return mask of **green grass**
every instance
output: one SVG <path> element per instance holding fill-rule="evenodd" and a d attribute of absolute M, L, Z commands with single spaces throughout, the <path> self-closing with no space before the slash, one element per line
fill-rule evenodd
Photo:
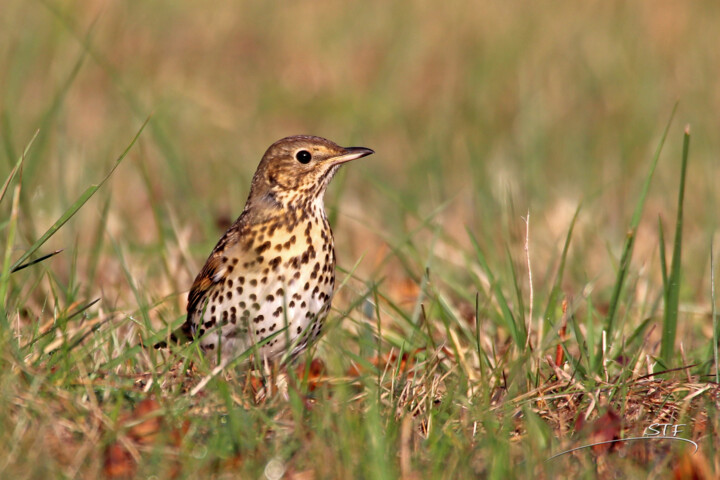
<path fill-rule="evenodd" d="M 658 6 L 620 2 L 569 5 L 473 3 L 442 6 L 425 2 L 343 4 L 246 2 L 208 7 L 186 2 L 86 4 L 8 1 L 0 18 L 0 239 L 3 258 L 0 291 L 0 478 L 95 478 L 115 471 L 140 477 L 325 478 L 661 478 L 720 472 L 720 430 L 713 240 L 717 224 L 720 138 L 716 135 L 720 62 L 711 46 L 720 10 L 713 1 Z M 323 339 L 289 370 L 249 374 L 240 363 L 217 373 L 194 344 L 151 348 L 184 322 L 185 294 L 215 241 L 243 207 L 251 176 L 265 148 L 278 138 L 295 133 L 321 134 L 342 144 L 372 147 L 378 153 L 341 170 L 325 199 L 336 237 L 339 287 Z M 686 424 L 682 436 L 699 443 L 694 456 L 685 443 L 657 440 L 616 444 L 611 451 L 582 450 L 547 461 L 554 454 L 599 440 L 604 433 L 636 438 L 652 423 Z M 692 152 L 681 126 L 692 124 Z"/>

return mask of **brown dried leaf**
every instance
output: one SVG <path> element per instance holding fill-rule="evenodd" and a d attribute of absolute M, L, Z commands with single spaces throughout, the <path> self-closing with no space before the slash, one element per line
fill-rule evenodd
<path fill-rule="evenodd" d="M 126 448 L 122 446 L 118 441 L 108 447 L 105 451 L 103 469 L 103 473 L 106 478 L 115 479 L 133 478 L 137 467 L 132 457 Z"/>

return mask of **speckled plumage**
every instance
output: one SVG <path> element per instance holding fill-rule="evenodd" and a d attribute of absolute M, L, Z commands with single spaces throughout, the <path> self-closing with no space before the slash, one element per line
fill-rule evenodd
<path fill-rule="evenodd" d="M 310 136 L 295 136 L 282 139 L 270 146 L 264 155 L 253 178 L 249 197 L 242 213 L 217 244 L 192 286 L 188 299 L 186 331 L 199 338 L 202 349 L 219 354 L 224 361 L 234 358 L 270 336 L 276 335 L 257 349 L 260 355 L 270 359 L 285 354 L 296 355 L 319 335 L 331 304 L 334 286 L 335 258 L 333 236 L 324 211 L 323 197 L 328 184 L 342 163 L 371 154 L 372 150 L 359 147 L 343 148 L 323 138 Z"/>

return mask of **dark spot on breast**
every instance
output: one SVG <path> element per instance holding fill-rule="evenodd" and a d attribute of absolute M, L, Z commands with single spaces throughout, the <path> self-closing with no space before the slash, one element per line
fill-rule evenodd
<path fill-rule="evenodd" d="M 269 302 L 272 302 L 274 300 L 274 296 L 271 294 L 266 296 L 266 300 Z"/>
<path fill-rule="evenodd" d="M 263 321 L 264 320 L 264 316 L 261 314 L 259 315 L 257 315 L 253 320 L 254 323 L 259 323 Z"/>
<path fill-rule="evenodd" d="M 253 279 L 249 281 L 249 284 L 254 287 L 255 286 L 257 286 L 257 282 L 258 283 L 256 279 Z"/>
<path fill-rule="evenodd" d="M 260 254 L 271 247 L 271 243 L 270 241 L 266 241 L 263 243 L 255 249 L 256 254 Z M 263 257 L 258 257 L 261 258 Z"/>
<path fill-rule="evenodd" d="M 284 293 L 284 292 L 283 288 L 278 288 L 276 292 L 277 297 L 278 296 L 282 296 Z"/>

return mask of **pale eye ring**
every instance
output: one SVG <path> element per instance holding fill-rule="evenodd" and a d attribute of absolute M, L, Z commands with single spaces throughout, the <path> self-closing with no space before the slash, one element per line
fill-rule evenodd
<path fill-rule="evenodd" d="M 296 160 L 303 164 L 307 164 L 311 161 L 312 157 L 311 153 L 306 150 L 301 150 L 297 152 L 295 156 Z"/>

